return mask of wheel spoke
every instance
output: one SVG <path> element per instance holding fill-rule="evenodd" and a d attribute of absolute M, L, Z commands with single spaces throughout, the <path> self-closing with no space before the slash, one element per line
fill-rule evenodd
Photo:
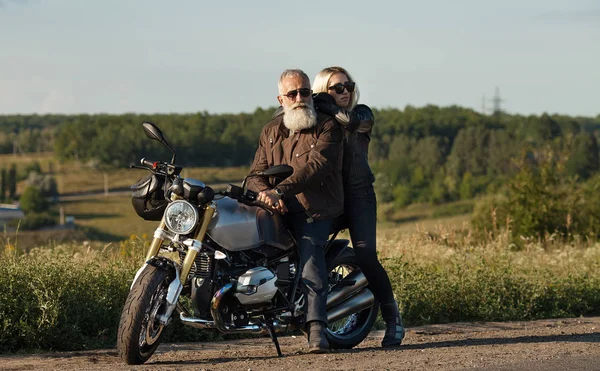
<path fill-rule="evenodd" d="M 150 301 L 150 305 L 145 314 L 140 335 L 140 345 L 141 349 L 152 346 L 159 338 L 165 326 L 159 322 L 158 318 L 160 310 L 163 307 L 167 289 L 168 289 L 167 282 L 163 282 L 163 284 L 158 287 Z"/>

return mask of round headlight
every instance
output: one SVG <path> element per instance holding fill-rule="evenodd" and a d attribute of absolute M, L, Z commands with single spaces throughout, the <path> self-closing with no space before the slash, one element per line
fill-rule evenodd
<path fill-rule="evenodd" d="M 177 200 L 168 205 L 165 211 L 165 222 L 168 229 L 177 234 L 186 234 L 192 231 L 196 225 L 199 217 L 198 211 L 193 205 L 186 201 L 181 200 Z"/>

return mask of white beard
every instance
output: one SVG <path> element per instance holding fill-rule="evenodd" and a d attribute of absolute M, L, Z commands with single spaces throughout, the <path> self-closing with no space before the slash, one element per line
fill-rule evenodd
<path fill-rule="evenodd" d="M 284 125 L 289 129 L 293 131 L 298 131 L 316 126 L 317 122 L 317 114 L 313 104 L 309 104 L 297 103 L 290 107 L 284 107 Z"/>

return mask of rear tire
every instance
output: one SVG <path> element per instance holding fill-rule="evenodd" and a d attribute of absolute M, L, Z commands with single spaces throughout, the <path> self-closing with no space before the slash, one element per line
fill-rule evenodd
<path fill-rule="evenodd" d="M 337 321 L 328 324 L 327 337 L 331 349 L 350 349 L 361 343 L 367 337 L 375 322 L 379 309 L 379 304 L 376 300 L 373 306 L 358 312 L 352 314 Z M 330 266 L 333 268 L 329 270 L 329 285 L 330 289 L 336 283 L 351 272 L 359 268 L 353 250 L 349 247 L 339 256 L 334 259 Z"/>
<path fill-rule="evenodd" d="M 151 357 L 160 343 L 163 331 L 166 326 L 161 324 L 158 319 L 159 315 L 164 313 L 166 306 L 166 296 L 169 284 L 173 281 L 174 275 L 166 270 L 147 265 L 134 284 L 129 293 L 121 315 L 117 338 L 117 347 L 120 357 L 129 365 L 143 364 Z"/>

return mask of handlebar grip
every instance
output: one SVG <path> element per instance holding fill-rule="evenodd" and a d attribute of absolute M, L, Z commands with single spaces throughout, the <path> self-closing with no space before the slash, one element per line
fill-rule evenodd
<path fill-rule="evenodd" d="M 140 162 L 141 162 L 142 165 L 147 167 L 154 168 L 155 162 L 147 160 L 144 158 L 142 158 Z"/>
<path fill-rule="evenodd" d="M 258 194 L 257 193 L 253 191 L 248 189 L 245 193 L 245 198 L 249 201 L 254 202 L 256 199 Z"/>

